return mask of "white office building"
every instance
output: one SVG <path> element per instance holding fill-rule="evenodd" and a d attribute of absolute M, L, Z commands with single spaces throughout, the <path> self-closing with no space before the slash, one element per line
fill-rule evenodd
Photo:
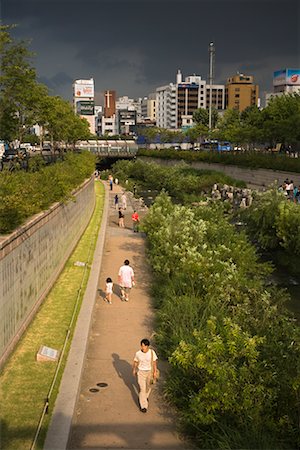
<path fill-rule="evenodd" d="M 172 83 L 169 84 L 156 89 L 156 123 L 157 127 L 172 129 L 176 129 L 177 121 L 177 115 L 176 92 L 176 85 Z"/>

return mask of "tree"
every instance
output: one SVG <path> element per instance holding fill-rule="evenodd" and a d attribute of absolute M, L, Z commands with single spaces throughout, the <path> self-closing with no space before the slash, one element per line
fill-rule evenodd
<path fill-rule="evenodd" d="M 240 116 L 239 111 L 232 109 L 228 109 L 230 110 L 226 110 L 219 124 L 217 134 L 219 138 L 230 142 L 237 143 L 240 141 Z"/>
<path fill-rule="evenodd" d="M 209 120 L 209 115 L 208 110 L 207 110 L 203 108 L 198 108 L 200 109 L 195 110 L 193 114 L 193 121 L 197 124 L 201 124 L 207 126 L 208 126 Z"/>
<path fill-rule="evenodd" d="M 287 144 L 291 144 L 300 141 L 300 94 L 286 94 L 272 99 L 268 105 L 263 111 L 263 115 L 264 123 L 263 127 L 264 135 L 272 144 L 279 142 Z"/>
<path fill-rule="evenodd" d="M 208 134 L 208 129 L 207 125 L 201 124 L 203 123 L 198 123 L 197 125 L 193 127 L 188 129 L 185 133 L 191 143 L 195 143 L 196 142 L 200 139 L 200 140 L 205 136 Z"/>
<path fill-rule="evenodd" d="M 36 81 L 36 73 L 31 63 L 32 53 L 28 50 L 24 41 L 16 42 L 11 38 L 10 33 L 11 27 L 5 26 L 0 26 L 0 124 L 0 129 L 1 137 L 7 140 L 17 139 L 21 141 L 27 129 L 34 124 L 35 118 L 35 108 L 37 91 L 41 92 Z"/>
<path fill-rule="evenodd" d="M 193 120 L 196 124 L 200 124 L 206 126 L 210 125 L 209 124 L 209 113 L 208 109 L 200 108 L 193 112 Z M 217 111 L 214 107 L 212 110 L 212 128 L 216 128 L 219 118 L 219 116 Z"/>

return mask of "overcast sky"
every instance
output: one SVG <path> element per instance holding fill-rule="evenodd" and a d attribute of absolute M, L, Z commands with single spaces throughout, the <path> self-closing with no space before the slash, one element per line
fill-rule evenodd
<path fill-rule="evenodd" d="M 299 0 L 109 0 L 0 0 L 2 24 L 19 24 L 13 35 L 19 39 L 31 39 L 30 49 L 36 53 L 34 63 L 40 81 L 49 86 L 50 92 L 71 100 L 73 80 L 79 78 L 95 78 L 96 103 L 102 102 L 104 89 L 117 90 L 117 96 L 143 97 L 154 91 L 156 87 L 175 81 L 177 69 L 181 69 L 184 77 L 195 73 L 207 80 L 209 68 L 208 47 L 212 40 L 215 44 L 215 82 L 224 84 L 228 76 L 234 75 L 237 71 L 254 76 L 262 95 L 264 91 L 272 91 L 272 71 L 287 67 L 300 69 L 300 4 Z"/>

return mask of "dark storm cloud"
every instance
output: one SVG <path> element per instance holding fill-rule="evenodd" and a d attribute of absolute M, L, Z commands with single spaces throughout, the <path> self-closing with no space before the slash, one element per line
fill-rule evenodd
<path fill-rule="evenodd" d="M 216 47 L 216 82 L 224 83 L 227 77 L 238 71 L 253 74 L 263 90 L 271 89 L 272 71 L 285 67 L 299 67 L 299 2 L 295 0 L 206 0 L 178 0 L 137 0 L 80 0 L 2 0 L 2 16 L 5 23 L 20 23 L 14 34 L 20 38 L 33 38 L 32 49 L 37 52 L 36 65 L 40 76 L 47 80 L 48 85 L 62 93 L 65 84 L 58 74 L 65 74 L 66 85 L 69 80 L 82 77 L 95 77 L 97 92 L 108 88 L 116 89 L 119 95 L 143 96 L 154 90 L 157 86 L 174 81 L 176 72 L 179 67 L 185 76 L 196 73 L 206 79 L 208 71 L 208 45 L 212 40 Z M 70 89 L 64 94 L 70 96 Z"/>

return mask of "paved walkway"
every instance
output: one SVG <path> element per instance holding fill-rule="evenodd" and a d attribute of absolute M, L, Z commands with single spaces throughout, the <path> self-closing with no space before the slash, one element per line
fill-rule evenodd
<path fill-rule="evenodd" d="M 136 381 L 132 375 L 131 365 L 135 353 L 139 348 L 139 341 L 145 337 L 151 338 L 153 314 L 149 294 L 149 270 L 145 255 L 145 239 L 140 233 L 133 233 L 131 224 L 132 202 L 129 197 L 127 211 L 125 213 L 125 229 L 118 228 L 118 215 L 113 206 L 113 197 L 123 189 L 119 186 L 114 186 L 114 191 L 109 193 L 108 218 L 102 262 L 91 326 L 82 372 L 80 388 L 73 418 L 68 445 L 68 449 L 163 449 L 168 450 L 187 449 L 191 447 L 181 440 L 176 429 L 176 418 L 164 401 L 158 383 L 151 394 L 148 413 L 144 414 L 140 412 L 138 405 L 138 389 Z M 117 279 L 118 269 L 127 258 L 135 272 L 136 286 L 132 289 L 129 302 L 121 302 Z M 109 275 L 115 283 L 112 306 L 104 301 L 105 280 Z M 164 365 L 161 361 L 158 366 L 164 371 Z M 54 434 L 56 430 L 52 428 L 49 434 Z M 48 448 L 51 445 L 48 439 Z"/>

